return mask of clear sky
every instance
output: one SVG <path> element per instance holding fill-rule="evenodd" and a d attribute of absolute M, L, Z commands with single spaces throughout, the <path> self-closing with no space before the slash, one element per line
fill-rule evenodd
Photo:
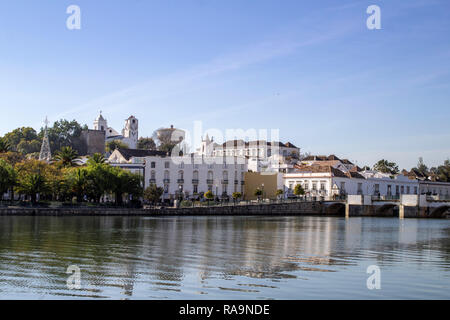
<path fill-rule="evenodd" d="M 191 131 L 195 120 L 203 121 L 203 129 L 280 129 L 280 138 L 314 154 L 334 154 L 356 161 L 358 165 L 370 165 L 382 158 L 397 162 L 401 168 L 414 166 L 421 155 L 428 165 L 438 165 L 450 156 L 450 2 L 446 0 L 399 0 L 379 1 L 323 0 L 311 1 L 289 0 L 125 0 L 1 0 L 0 8 L 0 135 L 20 126 L 40 127 L 46 114 L 52 122 L 63 117 L 91 125 L 100 109 L 111 127 L 121 130 L 125 118 L 132 114 L 140 120 L 140 136 L 150 136 L 155 129 L 172 124 Z M 381 30 L 370 30 L 366 27 L 367 7 L 376 3 L 381 9 Z M 66 29 L 67 7 L 73 3 L 81 8 L 81 30 Z"/>

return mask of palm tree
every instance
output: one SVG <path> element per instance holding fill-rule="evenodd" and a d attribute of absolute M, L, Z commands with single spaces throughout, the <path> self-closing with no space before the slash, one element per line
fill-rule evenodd
<path fill-rule="evenodd" d="M 74 171 L 73 171 L 69 179 L 72 191 L 76 196 L 77 198 L 77 202 L 82 202 L 83 198 L 86 193 L 86 192 L 88 185 L 88 173 L 86 169 L 79 169 L 79 168 Z"/>
<path fill-rule="evenodd" d="M 37 194 L 45 193 L 48 189 L 47 181 L 43 175 L 39 172 L 37 173 L 33 173 L 25 175 L 19 182 L 19 186 L 18 188 L 20 192 L 31 197 L 32 204 L 35 204 L 37 199 Z"/>
<path fill-rule="evenodd" d="M 101 154 L 100 153 L 96 153 L 89 157 L 88 164 L 92 165 L 97 164 L 104 164 L 106 162 L 106 158 Z"/>
<path fill-rule="evenodd" d="M 77 151 L 73 150 L 72 147 L 62 147 L 60 151 L 55 155 L 55 160 L 59 161 L 63 167 L 71 167 L 75 166 L 75 161 L 78 157 L 78 155 Z"/>

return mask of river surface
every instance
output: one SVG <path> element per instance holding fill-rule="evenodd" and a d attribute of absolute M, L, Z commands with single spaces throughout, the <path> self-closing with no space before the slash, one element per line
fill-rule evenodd
<path fill-rule="evenodd" d="M 155 218 L 133 217 L 0 217 L 0 299 L 413 299 L 450 299 L 450 220 L 378 218 L 298 217 L 163 217 Z M 379 289 L 369 290 L 367 283 L 375 285 L 379 267 Z M 66 274 L 69 266 L 74 266 L 75 273 Z M 371 273 L 366 273 L 370 265 L 376 266 Z M 80 281 L 77 289 L 77 267 Z"/>

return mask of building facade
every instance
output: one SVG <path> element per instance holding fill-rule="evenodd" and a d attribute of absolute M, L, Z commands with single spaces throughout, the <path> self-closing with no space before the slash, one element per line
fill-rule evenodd
<path fill-rule="evenodd" d="M 259 158 L 264 159 L 272 156 L 273 155 L 281 155 L 285 157 L 296 156 L 300 156 L 300 149 L 291 143 L 289 142 L 285 143 L 277 142 L 270 142 L 263 140 L 248 141 L 240 140 L 230 140 L 218 145 L 212 138 L 211 140 L 207 134 L 206 137 L 202 142 L 201 147 L 196 151 L 199 155 L 220 157 L 225 156 L 247 157 L 252 158 Z"/>
<path fill-rule="evenodd" d="M 370 171 L 364 171 L 360 172 L 354 171 L 344 172 L 329 165 L 327 166 L 305 166 L 301 168 L 297 168 L 283 176 L 284 188 L 287 195 L 292 194 L 294 189 L 297 184 L 301 185 L 305 192 L 306 196 L 311 196 L 330 197 L 348 195 L 369 195 L 388 198 L 397 198 L 403 194 L 418 194 L 419 190 L 419 182 L 416 180 L 412 180 L 402 175 L 398 175 L 392 178 L 390 176 Z"/>
<path fill-rule="evenodd" d="M 183 157 L 172 157 L 159 151 L 145 150 L 129 150 L 117 149 L 111 155 L 108 160 L 111 165 L 120 167 L 142 175 L 144 178 L 144 187 L 146 188 L 153 184 L 164 189 L 163 200 L 172 200 L 181 197 L 185 199 L 199 198 L 204 193 L 211 190 L 215 196 L 222 197 L 230 197 L 234 191 L 243 193 L 244 189 L 244 173 L 247 172 L 247 164 L 244 158 L 232 157 L 210 157 L 198 156 L 194 154 Z"/>

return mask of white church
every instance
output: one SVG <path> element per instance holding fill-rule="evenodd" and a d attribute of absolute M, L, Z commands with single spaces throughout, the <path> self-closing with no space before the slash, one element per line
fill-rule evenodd
<path fill-rule="evenodd" d="M 125 144 L 131 149 L 136 149 L 138 140 L 138 119 L 132 116 L 125 120 L 125 125 L 123 129 L 121 134 L 117 131 L 111 127 L 108 127 L 107 121 L 100 112 L 99 116 L 95 120 L 93 126 L 93 130 L 104 131 L 105 133 L 105 142 L 116 140 L 120 141 Z"/>

